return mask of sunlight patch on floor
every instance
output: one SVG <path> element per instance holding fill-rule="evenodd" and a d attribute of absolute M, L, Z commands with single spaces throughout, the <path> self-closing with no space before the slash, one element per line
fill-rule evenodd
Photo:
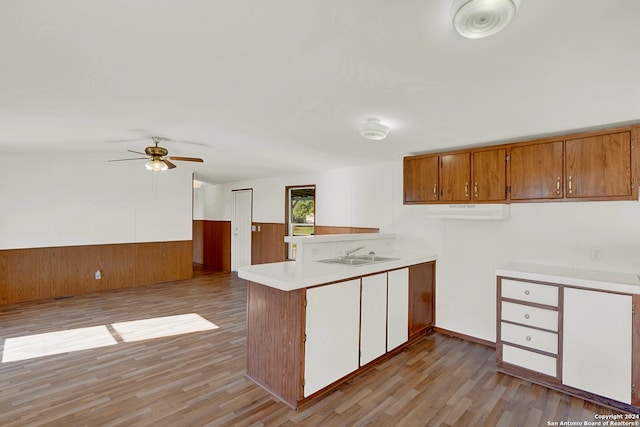
<path fill-rule="evenodd" d="M 131 342 L 196 332 L 208 330 L 217 329 L 218 326 L 195 313 L 161 317 L 125 322 L 115 323 L 111 325 L 125 342 Z"/>
<path fill-rule="evenodd" d="M 45 356 L 114 345 L 118 343 L 111 334 L 106 326 L 98 326 L 61 331 L 10 338 L 5 339 L 2 357 L 2 363 L 35 358 Z"/>
<path fill-rule="evenodd" d="M 119 339 L 125 342 L 131 342 L 178 335 L 209 330 L 218 329 L 218 326 L 195 313 L 160 317 L 133 321 L 114 323 L 110 325 L 116 333 L 112 334 L 107 325 L 97 326 L 8 338 L 4 340 L 1 363 L 24 360 L 70 352 L 116 345 Z"/>

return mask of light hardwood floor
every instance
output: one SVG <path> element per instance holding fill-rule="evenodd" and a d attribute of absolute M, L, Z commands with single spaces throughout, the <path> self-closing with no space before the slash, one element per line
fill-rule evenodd
<path fill-rule="evenodd" d="M 245 377 L 245 352 L 246 284 L 235 275 L 196 270 L 196 277 L 191 280 L 97 293 L 66 299 L 0 306 L 0 349 L 5 355 L 12 338 L 99 326 L 105 326 L 116 342 L 107 346 L 0 363 L 0 426 L 293 426 L 547 426 L 549 422 L 572 421 L 595 421 L 594 415 L 616 413 L 611 410 L 496 372 L 494 349 L 438 334 L 430 335 L 411 345 L 399 354 L 341 386 L 338 390 L 300 411 L 293 411 Z M 196 313 L 216 325 L 217 329 L 138 341 L 124 341 L 112 327 L 116 323 L 185 314 Z"/>

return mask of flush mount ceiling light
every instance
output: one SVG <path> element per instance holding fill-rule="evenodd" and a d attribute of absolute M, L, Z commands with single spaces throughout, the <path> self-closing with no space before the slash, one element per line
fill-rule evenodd
<path fill-rule="evenodd" d="M 385 139 L 388 135 L 389 131 L 389 127 L 381 123 L 380 123 L 379 119 L 374 118 L 370 118 L 367 122 L 360 125 L 360 135 L 365 138 L 371 140 L 381 140 Z"/>
<path fill-rule="evenodd" d="M 511 21 L 515 15 L 519 4 L 519 0 L 454 0 L 451 9 L 451 13 L 454 27 L 459 34 L 465 37 L 474 39 L 488 37 L 504 29 Z"/>

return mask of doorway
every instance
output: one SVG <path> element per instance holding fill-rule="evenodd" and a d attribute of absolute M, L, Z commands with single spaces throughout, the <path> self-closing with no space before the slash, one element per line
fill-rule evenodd
<path fill-rule="evenodd" d="M 236 271 L 241 267 L 251 265 L 251 236 L 252 214 L 252 189 L 245 189 L 243 190 L 233 190 L 232 236 L 231 243 L 231 270 Z"/>

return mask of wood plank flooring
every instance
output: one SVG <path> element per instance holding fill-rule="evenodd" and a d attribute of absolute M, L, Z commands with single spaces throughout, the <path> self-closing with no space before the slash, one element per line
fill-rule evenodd
<path fill-rule="evenodd" d="M 107 291 L 65 299 L 0 306 L 0 351 L 4 352 L 9 338 L 105 325 L 117 341 L 115 345 L 0 363 L 0 425 L 4 427 L 23 426 L 294 426 L 548 426 L 550 422 L 571 421 L 595 421 L 594 414 L 612 414 L 616 412 L 495 371 L 494 349 L 436 333 L 418 341 L 393 358 L 353 379 L 328 396 L 300 411 L 293 411 L 245 377 L 246 355 L 246 283 L 233 274 L 196 270 L 194 279 L 120 290 Z M 113 323 L 196 313 L 220 328 L 126 343 L 112 328 Z"/>

